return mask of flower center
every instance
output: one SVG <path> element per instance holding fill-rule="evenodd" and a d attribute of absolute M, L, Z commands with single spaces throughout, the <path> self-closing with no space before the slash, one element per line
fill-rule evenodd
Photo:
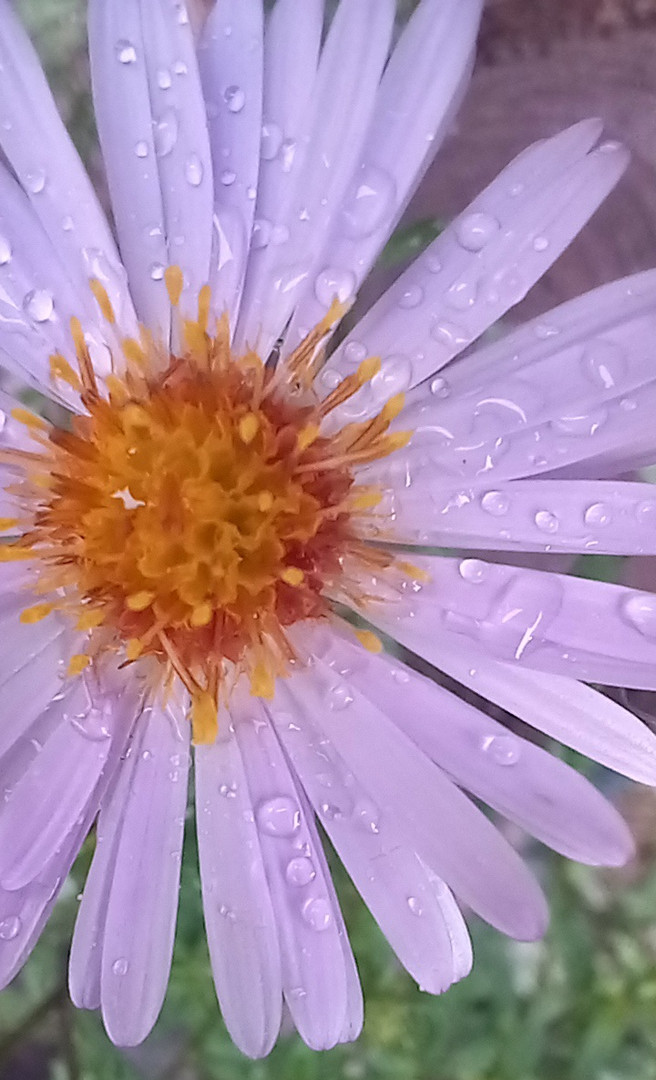
<path fill-rule="evenodd" d="M 394 398 L 373 421 L 349 425 L 331 438 L 321 434 L 322 419 L 377 372 L 378 360 L 367 360 L 321 403 L 312 390 L 319 344 L 341 313 L 337 303 L 291 357 L 277 367 L 265 366 L 256 353 L 232 356 L 226 317 L 209 333 L 209 290 L 201 290 L 197 320 L 178 321 L 179 348 L 169 354 L 142 329 L 140 341 L 125 338 L 116 371 L 99 386 L 79 323 L 71 323 L 79 374 L 60 354 L 50 358 L 53 378 L 65 380 L 79 390 L 86 412 L 72 419 L 70 431 L 52 426 L 23 410 L 15 410 L 37 444 L 35 452 L 9 451 L 3 459 L 23 472 L 20 494 L 22 536 L 3 548 L 5 558 L 33 558 L 36 568 L 35 590 L 47 600 L 22 611 L 23 622 L 37 621 L 56 609 L 69 612 L 89 638 L 85 653 L 73 658 L 69 671 L 74 675 L 107 650 L 123 652 L 127 664 L 150 659 L 161 683 L 179 675 L 191 694 L 194 737 L 198 743 L 214 740 L 218 698 L 231 677 L 246 671 L 254 694 L 272 698 L 275 677 L 286 674 L 294 655 L 283 630 L 297 621 L 329 615 L 329 595 L 342 589 L 349 559 L 389 566 L 393 556 L 365 545 L 357 528 L 378 502 L 378 493 L 356 484 L 352 466 L 391 452 L 406 441 L 406 435 L 388 434 L 389 423 L 401 407 L 402 397 Z M 167 273 L 168 292 L 177 313 L 182 284 L 181 272 L 174 266 Z M 115 322 L 105 289 L 95 280 L 91 285 L 107 322 Z"/>

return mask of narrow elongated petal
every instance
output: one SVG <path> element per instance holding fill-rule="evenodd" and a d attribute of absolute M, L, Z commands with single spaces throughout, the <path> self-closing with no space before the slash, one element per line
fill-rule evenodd
<path fill-rule="evenodd" d="M 100 987 L 103 1018 L 110 1038 L 120 1045 L 134 1045 L 146 1038 L 157 1018 L 166 992 L 172 955 L 177 911 L 189 758 L 189 726 L 181 715 L 155 705 L 149 714 L 144 714 L 132 752 L 137 757 L 116 842 L 115 859 L 104 928 Z"/>
<path fill-rule="evenodd" d="M 288 689 L 296 702 L 314 715 L 324 737 L 335 746 L 347 769 L 352 772 L 374 806 L 391 810 L 408 845 L 453 889 L 457 896 L 500 930 L 522 939 L 531 939 L 543 932 L 547 910 L 539 888 L 514 851 L 490 823 L 428 758 L 352 685 L 318 660 L 310 672 L 297 672 Z M 280 686 L 279 693 L 287 693 L 287 686 Z"/>
<path fill-rule="evenodd" d="M 355 884 L 400 960 L 423 989 L 436 994 L 447 988 L 456 976 L 453 960 L 451 936 L 432 879 L 394 819 L 395 815 L 376 805 L 358 780 L 350 772 L 335 746 L 325 740 L 311 712 L 281 685 L 274 704 L 269 710 L 285 748 L 317 813 Z"/>
<path fill-rule="evenodd" d="M 210 147 L 192 33 L 185 7 L 170 0 L 155 5 L 143 0 L 128 4 L 121 0 L 93 0 L 89 7 L 89 32 L 95 108 L 123 261 L 128 272 L 132 294 L 141 320 L 167 337 L 170 323 L 170 307 L 163 276 L 169 263 L 181 266 L 188 286 L 189 305 L 196 302 L 199 288 L 207 281 L 209 270 L 213 192 Z"/>
<path fill-rule="evenodd" d="M 323 252 L 319 253 L 309 276 L 327 264 L 353 276 L 355 289 L 359 287 L 387 239 L 424 172 L 441 145 L 468 79 L 482 3 L 478 0 L 423 0 L 408 22 L 386 68 L 377 96 L 375 109 L 363 151 L 341 214 L 335 219 Z M 296 312 L 287 340 L 293 346 L 306 328 L 314 325 L 324 316 L 327 306 L 312 288 L 305 293 Z M 413 79 L 408 79 L 408 68 L 412 67 Z"/>
<path fill-rule="evenodd" d="M 565 248 L 621 177 L 629 159 L 622 148 L 589 150 L 601 131 L 596 121 L 588 121 L 524 152 L 454 221 L 371 309 L 336 353 L 321 377 L 328 390 L 334 371 L 347 372 L 358 354 L 380 355 L 384 363 L 376 381 L 354 398 L 343 411 L 343 416 L 365 416 L 378 408 L 380 399 L 415 385 L 439 370 L 518 302 Z"/>
<path fill-rule="evenodd" d="M 88 276 L 101 276 L 123 325 L 129 325 L 133 317 L 132 305 L 111 233 L 92 186 L 59 115 L 36 54 L 9 0 L 0 2 L 0 93 L 3 103 L 3 122 L 0 134 L 0 146 L 25 192 L 53 250 L 61 257 L 60 286 L 71 285 L 84 303 L 88 297 Z"/>
<path fill-rule="evenodd" d="M 214 174 L 214 211 L 215 249 L 210 278 L 215 311 L 218 316 L 227 311 L 234 326 L 253 225 L 258 179 L 260 147 L 262 131 L 263 23 L 262 0 L 226 0 L 214 6 L 205 25 L 199 49 L 199 60 L 209 125 Z"/>
<path fill-rule="evenodd" d="M 337 672 L 348 671 L 349 682 L 391 719 L 404 732 L 457 783 L 561 853 L 583 862 L 605 865 L 623 864 L 631 855 L 633 848 L 629 830 L 617 811 L 581 775 L 545 751 L 510 732 L 500 724 L 441 687 L 382 655 L 363 654 L 357 642 L 334 634 L 322 634 L 314 627 L 304 645 Z"/>
<path fill-rule="evenodd" d="M 261 849 L 277 922 L 281 954 L 282 985 L 286 1001 L 295 1024 L 304 1041 L 314 1049 L 327 1049 L 339 1042 L 346 1014 L 349 989 L 342 937 L 343 928 L 333 912 L 334 895 L 328 891 L 300 805 L 296 786 L 276 736 L 263 710 L 253 706 L 245 690 L 243 699 L 230 704 L 260 836 Z"/>
<path fill-rule="evenodd" d="M 263 860 L 253 806 L 238 745 L 233 733 L 210 745 L 196 747 L 195 758 L 196 806 L 203 907 L 214 980 L 224 1020 L 232 1038 L 242 1051 L 252 1058 L 266 1056 L 276 1040 L 281 1023 L 282 983 L 278 930 Z M 224 713 L 220 718 L 221 731 L 229 727 L 229 717 Z"/>
<path fill-rule="evenodd" d="M 344 279 L 335 280 L 332 268 L 326 267 L 311 284 L 308 279 L 314 253 L 323 242 L 335 217 L 341 210 L 344 197 L 359 161 L 361 151 L 371 119 L 382 70 L 388 54 L 394 17 L 394 0 L 342 0 L 333 19 L 321 56 L 309 120 L 307 148 L 298 174 L 296 189 L 288 211 L 272 233 L 260 270 L 263 290 L 259 290 L 259 304 L 244 312 L 244 338 L 265 355 L 284 327 L 299 297 L 306 288 L 312 287 L 327 298 L 327 307 L 336 293 L 344 300 L 353 295 L 354 282 L 350 274 Z"/>
<path fill-rule="evenodd" d="M 577 480 L 519 480 L 504 482 L 497 485 L 455 486 L 443 482 L 434 466 L 426 465 L 406 473 L 405 485 L 386 489 L 385 507 L 393 516 L 393 539 L 401 543 L 486 550 L 571 552 L 645 555 L 656 553 L 656 501 L 650 484 L 613 481 Z M 377 523 L 372 523 L 372 536 L 376 535 Z"/>
<path fill-rule="evenodd" d="M 49 628 L 38 634 L 39 628 L 32 626 L 30 630 L 34 631 L 24 643 L 20 660 L 15 659 L 3 669 L 0 679 L 0 691 L 7 716 L 12 717 L 11 722 L 0 726 L 0 755 L 4 754 L 27 730 L 61 688 L 63 670 L 76 647 L 71 648 L 71 637 L 61 627 Z M 12 626 L 12 643 L 22 639 L 14 622 Z"/>

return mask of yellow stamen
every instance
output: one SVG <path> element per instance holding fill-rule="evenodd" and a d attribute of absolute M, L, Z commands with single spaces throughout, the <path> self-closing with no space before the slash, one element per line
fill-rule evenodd
<path fill-rule="evenodd" d="M 210 603 L 204 603 L 195 608 L 192 613 L 190 620 L 191 627 L 201 627 L 209 624 L 213 615 L 213 609 Z"/>
<path fill-rule="evenodd" d="M 357 379 L 360 386 L 364 385 L 372 379 L 381 371 L 381 361 L 380 357 L 369 357 L 361 362 L 356 372 Z"/>
<path fill-rule="evenodd" d="M 275 680 L 270 670 L 261 662 L 254 667 L 251 679 L 251 692 L 254 696 L 269 700 L 274 699 L 275 689 Z"/>
<path fill-rule="evenodd" d="M 211 290 L 209 285 L 205 285 L 200 289 L 198 303 L 198 323 L 202 330 L 206 332 L 208 327 L 209 319 L 209 314 L 211 303 Z"/>
<path fill-rule="evenodd" d="M 147 357 L 140 343 L 135 338 L 125 338 L 122 342 L 122 347 L 124 355 L 127 361 L 134 364 L 140 368 L 145 368 L 147 363 Z"/>
<path fill-rule="evenodd" d="M 249 445 L 255 439 L 260 427 L 260 422 L 257 416 L 253 413 L 248 413 L 240 420 L 238 428 L 240 438 L 244 444 Z"/>
<path fill-rule="evenodd" d="M 214 742 L 218 731 L 218 706 L 212 695 L 205 691 L 201 691 L 192 697 L 191 719 L 194 745 L 207 745 Z"/>
<path fill-rule="evenodd" d="M 54 609 L 53 603 L 41 603 L 25 609 L 21 612 L 20 619 L 21 623 L 29 625 L 35 624 L 41 621 L 49 615 Z"/>
<path fill-rule="evenodd" d="M 41 417 L 22 407 L 17 407 L 11 410 L 12 417 L 29 429 L 33 429 L 48 430 L 48 423 Z"/>
<path fill-rule="evenodd" d="M 282 571 L 280 576 L 283 581 L 291 586 L 299 586 L 303 583 L 305 576 L 302 570 L 296 567 L 287 567 Z"/>
<path fill-rule="evenodd" d="M 83 631 L 87 631 L 98 627 L 104 622 L 105 616 L 105 612 L 100 609 L 89 608 L 83 611 L 76 624 L 76 629 Z"/>
<path fill-rule="evenodd" d="M 175 264 L 167 268 L 164 274 L 165 284 L 172 307 L 176 308 L 179 304 L 184 284 L 183 274 L 181 268 Z"/>
<path fill-rule="evenodd" d="M 141 612 L 148 608 L 152 603 L 155 598 L 155 593 L 146 590 L 142 590 L 127 597 L 126 604 L 129 609 L 134 612 Z"/>
<path fill-rule="evenodd" d="M 50 375 L 53 380 L 58 379 L 65 382 L 78 392 L 81 390 L 81 383 L 78 375 L 74 370 L 66 359 L 60 353 L 55 353 L 49 357 Z"/>
<path fill-rule="evenodd" d="M 142 655 L 144 646 L 142 642 L 139 639 L 133 638 L 127 642 L 126 649 L 126 656 L 129 661 L 133 661 Z"/>
<path fill-rule="evenodd" d="M 75 654 L 70 660 L 67 671 L 68 676 L 73 677 L 79 675 L 88 667 L 91 662 L 91 658 L 89 656 L 82 654 Z"/>
<path fill-rule="evenodd" d="M 115 313 L 107 292 L 102 283 L 95 277 L 90 280 L 90 286 L 99 308 L 105 320 L 110 324 L 114 324 L 116 320 Z"/>
<path fill-rule="evenodd" d="M 379 638 L 372 632 L 368 630 L 356 630 L 355 635 L 367 651 L 375 654 L 383 651 L 383 645 Z"/>
<path fill-rule="evenodd" d="M 6 531 L 15 528 L 19 523 L 19 519 L 15 518 L 3 517 L 5 518 L 0 518 L 0 531 Z"/>
<path fill-rule="evenodd" d="M 320 431 L 319 425 L 315 423 L 308 423 L 299 432 L 297 439 L 298 448 L 302 452 L 315 442 L 319 435 Z"/>

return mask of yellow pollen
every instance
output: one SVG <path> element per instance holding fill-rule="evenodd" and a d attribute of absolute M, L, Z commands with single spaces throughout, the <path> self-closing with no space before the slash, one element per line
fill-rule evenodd
<path fill-rule="evenodd" d="M 398 568 L 406 575 L 424 583 L 430 581 L 430 576 L 428 572 L 407 561 L 398 561 L 397 564 Z"/>
<path fill-rule="evenodd" d="M 53 604 L 49 603 L 41 603 L 25 609 L 21 612 L 20 619 L 21 623 L 30 625 L 38 623 L 48 616 L 54 609 Z"/>
<path fill-rule="evenodd" d="M 403 409 L 405 402 L 405 394 L 401 392 L 395 395 L 387 401 L 380 413 L 380 419 L 388 424 L 397 417 Z"/>
<path fill-rule="evenodd" d="M 0 546 L 0 562 L 10 562 L 34 559 L 34 551 L 29 547 L 24 547 L 13 544 L 2 543 Z"/>
<path fill-rule="evenodd" d="M 302 452 L 304 451 L 315 442 L 319 435 L 320 431 L 319 425 L 315 423 L 310 423 L 301 429 L 298 435 L 297 442 L 299 450 Z"/>
<path fill-rule="evenodd" d="M 150 606 L 155 598 L 156 593 L 143 590 L 127 597 L 126 604 L 129 609 L 134 612 L 141 612 Z"/>
<path fill-rule="evenodd" d="M 192 700 L 191 718 L 193 741 L 195 745 L 206 745 L 214 742 L 218 731 L 218 705 L 210 693 L 203 691 L 194 696 Z"/>
<path fill-rule="evenodd" d="M 281 574 L 281 579 L 288 584 L 295 587 L 302 584 L 305 576 L 301 569 L 294 567 L 286 567 Z"/>
<path fill-rule="evenodd" d="M 88 656 L 83 654 L 77 654 L 72 656 L 68 665 L 67 674 L 72 677 L 79 675 L 90 665 L 92 659 Z"/>
<path fill-rule="evenodd" d="M 83 631 L 87 631 L 97 628 L 104 622 L 105 616 L 105 612 L 101 609 L 89 609 L 83 611 L 79 617 L 76 624 L 76 629 Z"/>
<path fill-rule="evenodd" d="M 204 603 L 195 608 L 194 609 L 190 617 L 190 624 L 194 627 L 199 627 L 206 626 L 211 622 L 213 615 L 213 609 L 210 603 Z"/>
<path fill-rule="evenodd" d="M 19 523 L 19 519 L 6 517 L 4 518 L 0 518 L 0 531 L 6 531 L 15 528 Z"/>
<path fill-rule="evenodd" d="M 209 285 L 204 285 L 199 292 L 198 309 L 198 325 L 205 333 L 208 327 L 210 306 L 211 302 L 211 291 Z"/>
<path fill-rule="evenodd" d="M 105 320 L 110 324 L 114 324 L 116 319 L 114 310 L 106 290 L 102 283 L 97 279 L 94 278 L 90 280 L 90 286 L 99 308 Z"/>
<path fill-rule="evenodd" d="M 33 429 L 47 430 L 48 424 L 40 417 L 28 410 L 20 407 L 16 407 L 10 412 L 13 418 L 28 428 Z"/>
<path fill-rule="evenodd" d="M 81 383 L 79 377 L 70 364 L 61 354 L 55 353 L 49 358 L 50 374 L 53 380 L 58 379 L 68 384 L 75 390 L 79 392 L 81 388 Z"/>
<path fill-rule="evenodd" d="M 381 369 L 381 361 L 380 357 L 369 357 L 361 362 L 357 370 L 356 374 L 359 385 L 363 385 L 372 379 Z"/>
<path fill-rule="evenodd" d="M 363 511 L 375 508 L 381 502 L 382 494 L 380 491 L 366 491 L 360 494 L 356 493 L 351 501 L 351 505 L 354 510 Z"/>
<path fill-rule="evenodd" d="M 247 445 L 251 443 L 255 438 L 260 428 L 260 422 L 257 416 L 253 413 L 249 413 L 240 420 L 238 428 L 240 437 L 243 443 Z"/>
<path fill-rule="evenodd" d="M 374 633 L 368 630 L 356 630 L 355 635 L 366 650 L 372 653 L 378 653 L 382 652 L 383 648 L 382 642 L 380 640 Z"/>
<path fill-rule="evenodd" d="M 142 655 L 144 646 L 142 642 L 138 639 L 133 638 L 128 641 L 126 647 L 126 656 L 129 661 L 133 661 Z"/>
<path fill-rule="evenodd" d="M 273 494 L 269 491 L 262 491 L 258 497 L 258 509 L 262 512 L 267 512 L 274 506 L 274 499 Z"/>
<path fill-rule="evenodd" d="M 263 663 L 258 663 L 254 669 L 251 681 L 251 692 L 253 696 L 260 697 L 267 700 L 273 700 L 275 692 L 275 680 L 270 670 Z"/>
<path fill-rule="evenodd" d="M 164 274 L 165 284 L 172 307 L 176 308 L 179 304 L 184 284 L 183 274 L 181 268 L 175 264 L 167 268 Z"/>
<path fill-rule="evenodd" d="M 135 338 L 125 338 L 122 342 L 122 347 L 124 355 L 127 361 L 134 364 L 142 369 L 146 367 L 147 361 L 147 357 L 140 343 Z"/>

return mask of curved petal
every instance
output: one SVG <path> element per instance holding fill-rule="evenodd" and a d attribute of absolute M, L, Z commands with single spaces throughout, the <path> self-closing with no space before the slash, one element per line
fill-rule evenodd
<path fill-rule="evenodd" d="M 199 47 L 199 62 L 207 109 L 214 174 L 214 204 L 215 252 L 212 262 L 210 280 L 214 310 L 218 317 L 227 310 L 233 328 L 244 276 L 253 225 L 257 188 L 262 127 L 263 33 L 262 0 L 224 0 L 213 7 L 206 22 Z"/>
<path fill-rule="evenodd" d="M 213 974 L 222 1014 L 231 1037 L 243 1052 L 254 1059 L 265 1056 L 273 1046 L 280 1028 L 282 1004 L 281 962 L 277 927 L 249 790 L 237 741 L 230 727 L 229 717 L 224 712 L 219 719 L 219 737 L 214 744 L 197 746 L 195 753 L 196 813 L 204 915 Z"/>
<path fill-rule="evenodd" d="M 319 64 L 307 131 L 307 144 L 299 162 L 294 195 L 281 218 L 274 222 L 267 241 L 257 258 L 257 270 L 247 284 L 246 304 L 239 339 L 256 347 L 265 356 L 286 324 L 302 292 L 308 287 L 308 277 L 314 254 L 323 241 L 342 204 L 356 168 L 371 119 L 381 74 L 388 54 L 394 17 L 394 0 L 342 0 L 332 21 Z M 320 274 L 312 287 L 326 293 L 328 306 L 337 291 L 345 300 L 353 291 L 353 280 L 335 283 L 329 272 Z"/>
<path fill-rule="evenodd" d="M 200 287 L 207 281 L 210 261 L 213 188 L 209 140 L 192 33 L 185 6 L 170 0 L 155 4 L 140 0 L 92 0 L 89 6 L 89 33 L 95 110 L 106 167 L 122 257 L 127 268 L 131 290 L 140 319 L 167 339 L 170 325 L 170 308 L 163 272 L 170 263 L 181 266 L 187 286 L 182 299 L 186 309 L 194 313 Z"/>
<path fill-rule="evenodd" d="M 369 271 L 420 180 L 448 132 L 456 108 L 469 77 L 482 4 L 480 0 L 423 0 L 409 19 L 384 71 L 361 159 L 340 215 L 336 216 L 323 250 L 316 256 L 310 279 L 324 266 L 337 267 L 342 274 L 352 274 L 356 290 Z M 329 306 L 311 289 L 304 294 L 295 315 L 286 341 L 292 348 L 303 335 L 303 329 L 317 325 Z"/>
<path fill-rule="evenodd" d="M 365 654 L 357 641 L 309 627 L 304 629 L 305 647 L 339 673 L 346 673 L 351 684 L 396 724 L 458 784 L 565 856 L 595 865 L 622 865 L 634 851 L 630 831 L 619 814 L 583 776 L 534 744 L 511 733 L 499 723 L 436 684 L 383 655 Z"/>
<path fill-rule="evenodd" d="M 289 692 L 285 683 L 280 683 L 273 706 L 267 708 L 302 784 L 355 885 L 402 963 L 422 988 L 428 992 L 439 993 L 446 989 L 456 977 L 453 962 L 451 937 L 432 878 L 391 814 L 380 810 L 348 769 L 335 747 L 323 737 L 311 712 Z"/>
<path fill-rule="evenodd" d="M 342 923 L 333 910 L 334 894 L 328 890 L 301 808 L 295 783 L 275 734 L 261 705 L 243 688 L 233 693 L 230 707 L 255 814 L 263 860 L 275 913 L 280 944 L 283 992 L 294 1022 L 304 1041 L 313 1049 L 329 1049 L 340 1040 L 347 1011 L 349 983 Z"/>
<path fill-rule="evenodd" d="M 136 759 L 115 846 L 115 856 L 103 935 L 100 986 L 102 1014 L 109 1037 L 119 1045 L 136 1045 L 147 1036 L 159 1015 L 168 982 L 175 933 L 189 761 L 189 725 L 173 706 L 162 708 L 157 705 L 143 712 L 132 751 Z"/>
<path fill-rule="evenodd" d="M 328 391 L 337 374 L 345 374 L 366 355 L 380 355 L 384 365 L 374 381 L 341 409 L 340 417 L 369 415 L 391 394 L 410 388 L 439 370 L 519 301 L 571 241 L 620 178 L 629 160 L 625 151 L 616 144 L 607 144 L 589 153 L 601 130 L 598 121 L 586 121 L 522 152 L 430 246 L 372 308 L 330 360 L 318 381 Z"/>
<path fill-rule="evenodd" d="M 533 939 L 543 932 L 548 914 L 541 891 L 519 857 L 486 818 L 417 747 L 347 681 L 337 677 L 318 659 L 309 671 L 298 670 L 290 681 L 280 680 L 276 698 L 292 696 L 297 708 L 313 716 L 328 744 L 332 744 L 367 795 L 375 815 L 390 811 L 408 846 L 416 850 L 422 860 L 452 888 L 457 896 L 504 933 L 523 939 Z"/>

